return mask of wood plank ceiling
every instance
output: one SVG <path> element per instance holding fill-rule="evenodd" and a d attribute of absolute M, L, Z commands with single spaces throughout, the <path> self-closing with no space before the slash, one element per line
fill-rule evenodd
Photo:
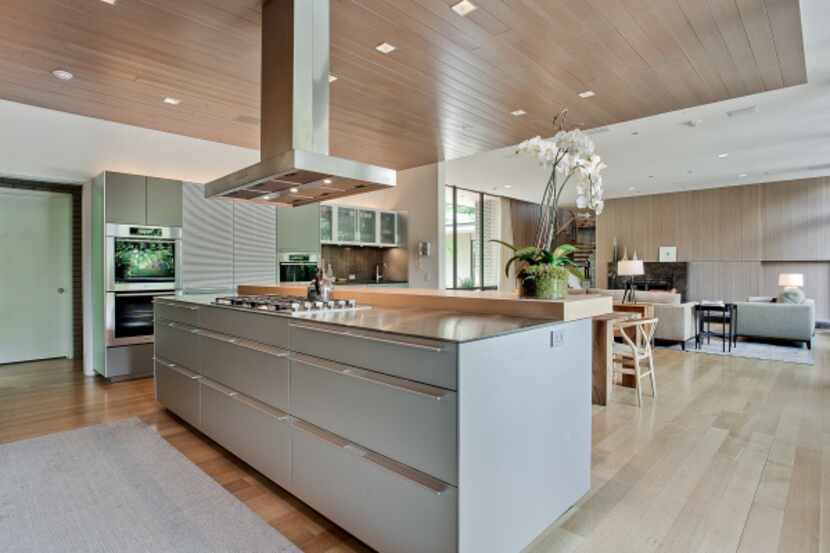
<path fill-rule="evenodd" d="M 479 9 L 462 18 L 449 8 L 457 0 L 332 0 L 332 72 L 339 78 L 332 86 L 331 153 L 399 169 L 476 153 L 519 142 L 529 136 L 550 133 L 550 120 L 563 107 L 569 107 L 571 124 L 590 128 L 807 82 L 798 0 L 473 0 Z M 259 148 L 260 0 L 117 0 L 114 5 L 100 0 L 0 0 L 0 98 L 250 148 Z M 77 76 L 67 83 L 55 79 L 49 72 L 63 67 Z M 381 55 L 373 47 L 385 41 L 398 47 L 391 55 Z M 181 99 L 178 107 L 162 103 L 165 95 Z M 582 99 L 579 92 L 593 90 L 596 96 Z M 528 114 L 515 118 L 510 112 L 520 109 Z"/>

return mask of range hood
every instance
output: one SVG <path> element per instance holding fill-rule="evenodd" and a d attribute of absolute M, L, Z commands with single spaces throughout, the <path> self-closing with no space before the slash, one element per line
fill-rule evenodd
<path fill-rule="evenodd" d="M 205 197 L 221 197 L 294 207 L 396 186 L 396 171 L 329 155 L 330 0 L 266 0 L 262 10 L 261 156 L 261 162 L 208 183 L 205 187 Z"/>

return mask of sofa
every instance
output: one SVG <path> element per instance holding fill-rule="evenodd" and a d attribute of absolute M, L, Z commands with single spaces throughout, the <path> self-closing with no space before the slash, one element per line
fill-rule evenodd
<path fill-rule="evenodd" d="M 681 295 L 673 292 L 637 291 L 635 300 L 639 303 L 648 303 L 654 305 L 655 318 L 659 319 L 655 335 L 656 340 L 680 343 L 685 351 L 686 342 L 695 337 L 694 302 L 681 302 Z M 613 297 L 615 303 L 622 302 L 624 290 L 614 290 L 592 288 L 581 292 Z"/>
<path fill-rule="evenodd" d="M 800 304 L 782 303 L 767 301 L 754 301 L 738 302 L 736 332 L 738 336 L 786 340 L 804 342 L 811 348 L 816 326 L 815 303 L 811 298 Z"/>

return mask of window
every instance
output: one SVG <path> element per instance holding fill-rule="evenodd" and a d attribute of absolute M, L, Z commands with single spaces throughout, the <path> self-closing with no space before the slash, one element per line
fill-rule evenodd
<path fill-rule="evenodd" d="M 498 289 L 501 262 L 500 257 L 500 246 L 490 241 L 500 238 L 500 198 L 482 193 L 449 186 L 446 195 L 445 223 L 446 249 L 445 286 L 449 289 Z"/>

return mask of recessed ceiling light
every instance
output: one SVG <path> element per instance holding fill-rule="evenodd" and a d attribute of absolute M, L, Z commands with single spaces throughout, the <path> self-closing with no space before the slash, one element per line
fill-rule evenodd
<path fill-rule="evenodd" d="M 742 173 L 737 176 L 740 178 L 745 178 L 749 176 L 747 173 Z"/>
<path fill-rule="evenodd" d="M 332 184 L 333 182 L 333 180 L 329 178 L 327 178 L 323 180 L 324 185 L 325 184 Z"/>
<path fill-rule="evenodd" d="M 654 175 L 649 175 L 649 176 L 650 179 L 654 179 L 655 178 Z"/>
<path fill-rule="evenodd" d="M 632 186 L 627 189 L 630 191 L 636 191 L 637 189 L 636 187 Z"/>
<path fill-rule="evenodd" d="M 100 0 L 103 2 L 110 5 L 115 5 L 117 1 L 118 0 Z"/>
<path fill-rule="evenodd" d="M 590 90 L 587 90 L 578 94 L 580 98 L 588 98 L 592 97 L 596 95 L 594 91 Z"/>
<path fill-rule="evenodd" d="M 507 189 L 511 189 L 512 187 L 513 186 L 508 184 L 503 186 L 505 187 L 503 188 Z"/>
<path fill-rule="evenodd" d="M 177 98 L 173 97 L 165 97 L 163 100 L 164 103 L 175 106 L 180 104 L 181 100 Z"/>
<path fill-rule="evenodd" d="M 376 46 L 376 50 L 384 54 L 388 54 L 396 50 L 396 47 L 389 43 L 385 42 L 384 42 Z"/>
<path fill-rule="evenodd" d="M 330 84 L 331 83 L 339 79 L 338 78 L 338 77 L 330 73 L 328 79 Z"/>
<path fill-rule="evenodd" d="M 264 200 L 271 200 L 278 196 L 277 194 L 268 194 L 264 196 L 261 198 Z"/>
<path fill-rule="evenodd" d="M 631 134 L 634 136 L 636 136 L 640 134 L 639 131 L 633 131 Z"/>
<path fill-rule="evenodd" d="M 468 0 L 463 0 L 452 6 L 452 10 L 458 14 L 458 15 L 465 16 L 477 9 L 477 6 Z"/>
<path fill-rule="evenodd" d="M 62 69 L 54 69 L 51 73 L 54 77 L 60 80 L 66 81 L 70 80 L 74 78 L 74 74 L 66 70 Z"/>
<path fill-rule="evenodd" d="M 518 117 L 526 115 L 527 112 L 525 110 L 521 109 L 518 109 L 511 112 L 511 115 Z"/>
<path fill-rule="evenodd" d="M 721 153 L 716 156 L 720 159 L 722 159 L 727 158 L 729 155 L 729 153 Z"/>
<path fill-rule="evenodd" d="M 298 193 L 300 191 L 299 187 L 294 186 L 296 187 L 290 187 L 289 191 L 294 194 Z"/>

